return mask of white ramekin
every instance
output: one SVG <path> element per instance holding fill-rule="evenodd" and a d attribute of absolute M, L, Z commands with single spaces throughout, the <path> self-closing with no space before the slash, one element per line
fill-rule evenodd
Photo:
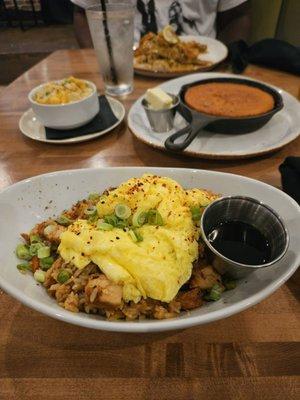
<path fill-rule="evenodd" d="M 84 125 L 93 119 L 99 111 L 99 103 L 96 86 L 91 81 L 84 80 L 93 90 L 89 96 L 77 101 L 64 104 L 53 105 L 41 104 L 35 101 L 34 98 L 35 93 L 42 88 L 45 84 L 40 85 L 31 90 L 28 96 L 32 108 L 36 116 L 45 127 L 46 127 L 64 130 L 76 128 Z"/>

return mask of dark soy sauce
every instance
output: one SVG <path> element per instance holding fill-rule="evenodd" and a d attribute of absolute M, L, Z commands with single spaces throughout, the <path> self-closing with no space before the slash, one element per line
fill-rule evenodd
<path fill-rule="evenodd" d="M 224 221 L 218 224 L 208 235 L 208 240 L 217 251 L 226 257 L 232 260 L 243 264 L 258 265 L 268 263 L 271 257 L 271 250 L 270 245 L 266 238 L 258 229 L 251 225 L 237 220 L 230 221 Z"/>

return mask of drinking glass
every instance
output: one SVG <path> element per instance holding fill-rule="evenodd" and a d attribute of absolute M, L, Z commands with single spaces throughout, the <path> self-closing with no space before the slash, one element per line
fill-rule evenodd
<path fill-rule="evenodd" d="M 123 2 L 106 3 L 106 11 L 103 10 L 100 4 L 89 7 L 86 11 L 89 26 L 95 51 L 103 78 L 107 94 L 118 96 L 128 94 L 133 91 L 133 51 L 134 29 L 134 6 L 129 2 Z"/>

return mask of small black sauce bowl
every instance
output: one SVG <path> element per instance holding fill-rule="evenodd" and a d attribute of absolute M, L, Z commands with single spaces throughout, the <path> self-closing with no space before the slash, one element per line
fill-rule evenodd
<path fill-rule="evenodd" d="M 185 119 L 189 122 L 188 126 L 173 134 L 165 140 L 165 146 L 168 150 L 177 151 L 182 151 L 191 143 L 198 134 L 200 130 L 204 128 L 209 131 L 225 134 L 241 134 L 256 131 L 266 124 L 274 115 L 282 109 L 284 105 L 282 97 L 279 92 L 271 87 L 260 82 L 239 78 L 223 77 L 225 78 L 213 78 L 197 81 L 184 85 L 179 92 L 180 106 L 180 112 Z M 263 114 L 246 117 L 229 117 L 217 116 L 200 112 L 188 106 L 185 101 L 185 94 L 188 89 L 194 86 L 208 83 L 230 83 L 241 84 L 253 87 L 258 88 L 270 94 L 274 100 L 274 105 L 273 109 Z M 188 134 L 183 141 L 175 143 L 178 137 Z"/>
<path fill-rule="evenodd" d="M 270 267 L 279 261 L 285 254 L 289 245 L 289 235 L 284 223 L 279 215 L 270 207 L 257 200 L 250 197 L 240 196 L 227 196 L 216 200 L 206 207 L 202 215 L 200 225 L 201 227 L 202 237 L 210 252 L 212 263 L 215 269 L 222 274 L 227 273 L 234 278 L 238 279 L 244 277 L 258 269 Z M 209 233 L 221 222 L 233 220 L 240 221 L 252 225 L 262 233 L 269 242 L 271 251 L 271 261 L 259 265 L 243 264 L 228 258 L 216 250 L 208 239 Z"/>

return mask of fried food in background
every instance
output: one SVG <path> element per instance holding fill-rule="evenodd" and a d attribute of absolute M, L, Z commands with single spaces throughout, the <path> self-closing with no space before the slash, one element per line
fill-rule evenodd
<path fill-rule="evenodd" d="M 145 69 L 162 72 L 182 72 L 194 70 L 211 65 L 211 62 L 202 60 L 198 56 L 207 52 L 207 46 L 194 41 L 190 41 L 186 42 L 181 40 L 175 33 L 170 26 L 166 26 L 163 31 L 162 31 L 157 34 L 150 32 L 141 39 L 139 46 L 135 51 L 135 55 L 134 64 L 136 68 Z"/>

